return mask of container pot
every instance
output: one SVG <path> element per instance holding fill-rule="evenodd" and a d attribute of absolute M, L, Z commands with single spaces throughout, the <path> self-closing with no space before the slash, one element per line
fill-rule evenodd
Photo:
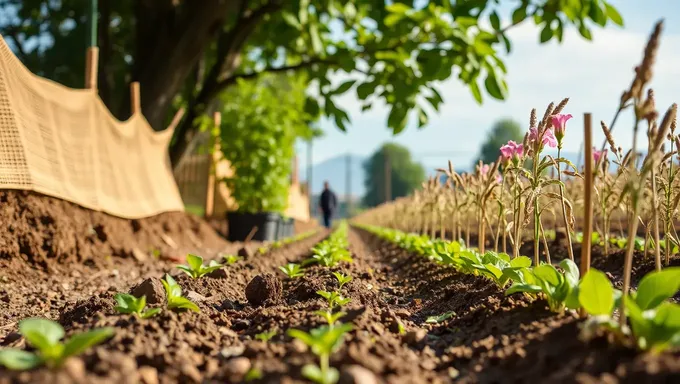
<path fill-rule="evenodd" d="M 228 232 L 228 240 L 233 242 L 236 241 L 244 241 L 255 226 L 257 230 L 252 238 L 255 241 L 275 241 L 278 237 L 278 229 L 281 218 L 280 214 L 273 212 L 260 212 L 256 213 L 238 212 L 227 212 Z"/>

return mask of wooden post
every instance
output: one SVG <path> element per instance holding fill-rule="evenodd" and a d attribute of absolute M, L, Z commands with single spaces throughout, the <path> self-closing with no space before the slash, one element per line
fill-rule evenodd
<path fill-rule="evenodd" d="M 141 112 L 141 107 L 140 88 L 140 83 L 135 81 L 130 84 L 130 89 L 131 111 L 132 116 Z"/>
<path fill-rule="evenodd" d="M 205 217 L 211 217 L 214 213 L 214 199 L 216 183 L 216 164 L 219 152 L 219 142 L 217 139 L 212 151 L 209 155 L 209 159 L 207 187 L 205 210 Z M 216 127 L 220 127 L 221 123 L 221 112 L 214 112 L 214 122 Z"/>
<path fill-rule="evenodd" d="M 584 145 L 585 159 L 584 182 L 584 220 L 582 248 L 581 252 L 580 275 L 583 277 L 588 271 L 590 267 L 591 248 L 593 212 L 592 198 L 593 198 L 593 181 L 594 176 L 593 169 L 592 123 L 592 117 L 590 113 L 584 113 Z M 581 316 L 585 316 L 584 311 L 581 311 Z"/>
<path fill-rule="evenodd" d="M 98 65 L 99 51 L 97 46 L 88 47 L 86 54 L 86 61 L 85 84 L 85 89 L 92 89 L 96 90 L 98 86 L 97 84 L 98 70 Z"/>

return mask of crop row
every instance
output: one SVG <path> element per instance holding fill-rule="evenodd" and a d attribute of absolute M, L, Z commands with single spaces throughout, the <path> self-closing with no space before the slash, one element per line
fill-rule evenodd
<path fill-rule="evenodd" d="M 525 256 L 512 257 L 508 254 L 489 251 L 482 253 L 459 242 L 439 239 L 434 240 L 425 235 L 414 234 L 376 226 L 358 224 L 357 226 L 410 252 L 418 254 L 434 262 L 450 266 L 459 272 L 483 277 L 492 281 L 508 295 L 522 294 L 532 299 L 542 298 L 546 300 L 551 312 L 578 311 L 588 317 L 582 329 L 582 336 L 587 339 L 597 328 L 603 328 L 617 335 L 619 340 L 632 340 L 639 349 L 657 352 L 680 346 L 680 305 L 668 300 L 680 289 L 680 266 L 647 273 L 639 283 L 637 291 L 624 294 L 613 286 L 605 273 L 591 268 L 582 276 L 574 262 L 568 259 L 563 260 L 558 268 L 550 264 L 532 265 L 532 260 Z M 625 310 L 629 322 L 622 326 L 614 319 L 621 300 L 625 301 Z"/>

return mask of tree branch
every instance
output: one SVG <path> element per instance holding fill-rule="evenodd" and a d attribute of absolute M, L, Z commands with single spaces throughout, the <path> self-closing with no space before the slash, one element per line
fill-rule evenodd
<path fill-rule="evenodd" d="M 271 67 L 263 69 L 264 70 L 248 73 L 236 74 L 218 82 L 216 86 L 219 90 L 221 90 L 235 83 L 240 79 L 252 79 L 266 73 L 276 73 L 285 72 L 291 70 L 297 70 L 310 67 L 315 64 L 323 64 L 332 65 L 337 64 L 333 61 L 319 58 L 315 58 L 293 65 L 289 65 L 278 67 Z"/>

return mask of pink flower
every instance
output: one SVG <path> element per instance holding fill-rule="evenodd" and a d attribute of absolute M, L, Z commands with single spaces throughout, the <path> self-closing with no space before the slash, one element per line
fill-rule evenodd
<path fill-rule="evenodd" d="M 501 174 L 500 173 L 496 175 L 496 181 L 498 184 L 502 184 L 503 179 Z"/>
<path fill-rule="evenodd" d="M 606 158 L 607 154 L 607 150 L 606 149 L 599 151 L 594 147 L 593 148 L 593 158 L 596 164 L 599 163 L 600 159 L 602 158 Z"/>
<path fill-rule="evenodd" d="M 574 117 L 570 114 L 556 114 L 551 117 L 551 121 L 554 131 L 554 135 L 560 144 L 564 136 L 566 131 L 566 125 L 567 121 Z"/>
<path fill-rule="evenodd" d="M 543 145 L 547 145 L 550 147 L 555 148 L 557 145 L 557 141 L 553 132 L 552 128 L 547 128 L 542 136 L 541 145 L 541 150 Z M 530 128 L 529 138 L 531 143 L 536 143 L 538 134 L 537 128 Z"/>
<path fill-rule="evenodd" d="M 486 175 L 488 172 L 490 168 L 491 167 L 487 164 L 484 164 L 480 167 L 478 166 L 479 171 L 482 176 Z"/>
<path fill-rule="evenodd" d="M 519 144 L 511 140 L 507 144 L 502 146 L 500 150 L 503 160 L 507 161 L 511 160 L 517 160 L 523 156 L 524 151 L 523 144 Z"/>

